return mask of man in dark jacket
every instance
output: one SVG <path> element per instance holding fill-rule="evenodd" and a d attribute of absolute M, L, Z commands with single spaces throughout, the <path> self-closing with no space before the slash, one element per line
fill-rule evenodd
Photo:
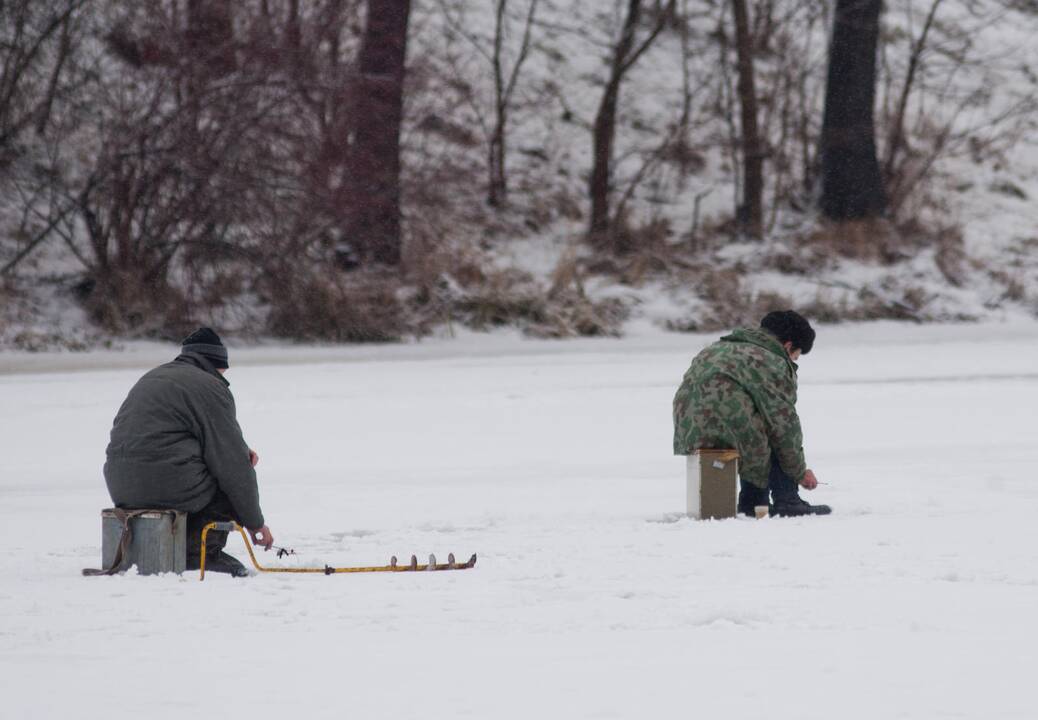
<path fill-rule="evenodd" d="M 693 360 L 674 399 L 674 454 L 688 455 L 699 449 L 735 449 L 739 451 L 740 492 L 738 502 L 738 512 L 753 516 L 755 506 L 769 505 L 769 489 L 772 497 L 771 514 L 785 516 L 828 514 L 832 510 L 826 505 L 811 505 L 798 496 L 798 484 L 810 490 L 816 488 L 817 480 L 805 463 L 801 425 L 795 406 L 797 398 L 797 359 L 811 350 L 816 335 L 807 320 L 792 310 L 769 313 L 762 319 L 760 329 L 740 328 L 703 350 Z"/>
<path fill-rule="evenodd" d="M 196 570 L 199 566 L 201 529 L 210 522 L 232 520 L 249 529 L 255 543 L 269 549 L 274 541 L 260 509 L 256 474 L 257 454 L 246 444 L 236 418 L 235 402 L 223 374 L 228 368 L 228 352 L 215 331 L 203 327 L 184 340 L 179 357 L 145 374 L 131 390 L 115 417 L 103 473 L 113 502 L 120 508 L 165 508 L 187 512 L 187 568 Z M 243 565 L 223 551 L 228 534 L 211 530 L 206 537 L 206 569 L 241 576 L 248 574 Z"/>

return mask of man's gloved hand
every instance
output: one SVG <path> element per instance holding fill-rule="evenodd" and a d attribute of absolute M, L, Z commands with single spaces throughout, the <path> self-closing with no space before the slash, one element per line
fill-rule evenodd
<path fill-rule="evenodd" d="M 268 550 L 272 547 L 274 540 L 270 529 L 265 525 L 258 529 L 250 529 L 253 543 L 258 546 L 263 546 L 264 550 Z"/>
<path fill-rule="evenodd" d="M 812 490 L 816 488 L 818 484 L 818 480 L 812 470 L 808 469 L 799 484 L 808 490 Z"/>

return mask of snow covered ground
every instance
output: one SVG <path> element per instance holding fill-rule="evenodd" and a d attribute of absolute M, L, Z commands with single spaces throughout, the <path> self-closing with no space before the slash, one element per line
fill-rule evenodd
<path fill-rule="evenodd" d="M 480 553 L 476 569 L 455 573 L 350 576 L 148 577 L 82 578 L 79 569 L 99 563 L 99 510 L 109 504 L 100 472 L 110 419 L 140 372 L 176 354 L 174 347 L 79 355 L 0 355 L 0 718 L 187 718 L 207 708 L 246 718 L 869 718 L 1035 718 L 1031 684 L 1038 661 L 1038 505 L 1036 429 L 1038 324 L 979 326 L 848 326 L 822 329 L 816 350 L 802 360 L 800 404 L 810 464 L 827 485 L 809 496 L 836 508 L 831 518 L 695 522 L 684 518 L 683 462 L 670 455 L 670 397 L 693 354 L 712 337 L 636 333 L 624 340 L 537 342 L 504 336 L 476 336 L 404 346 L 346 349 L 232 348 L 230 378 L 247 438 L 260 454 L 261 500 L 278 543 L 296 548 L 300 564 L 383 564 L 393 555 Z M 228 548 L 244 559 L 239 541 Z"/>

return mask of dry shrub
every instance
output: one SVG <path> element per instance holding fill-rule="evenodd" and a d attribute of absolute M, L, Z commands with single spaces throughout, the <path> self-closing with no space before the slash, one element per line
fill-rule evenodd
<path fill-rule="evenodd" d="M 577 336 L 592 337 L 620 337 L 623 322 L 629 316 L 630 308 L 621 300 L 615 297 L 592 302 L 579 284 L 554 290 L 549 294 L 546 306 L 544 321 L 528 325 L 524 330 L 528 336 L 547 338 L 561 338 Z"/>
<path fill-rule="evenodd" d="M 771 311 L 794 307 L 791 298 L 778 293 L 767 291 L 751 294 L 744 289 L 742 279 L 743 274 L 735 269 L 703 272 L 696 285 L 700 298 L 704 301 L 705 309 L 689 317 L 668 321 L 665 326 L 670 330 L 686 332 L 707 332 L 727 329 L 739 326 L 756 326 L 764 315 Z"/>
<path fill-rule="evenodd" d="M 444 325 L 451 329 L 455 320 L 454 313 L 454 304 L 472 288 L 480 287 L 487 282 L 487 272 L 483 269 L 490 264 L 483 251 L 473 245 L 443 243 L 432 232 L 413 232 L 405 255 L 404 280 L 407 286 L 406 311 L 413 332 L 418 335 L 428 334 L 433 327 Z"/>
<path fill-rule="evenodd" d="M 1028 196 L 1025 190 L 1018 185 L 1009 180 L 994 181 L 989 187 L 989 190 L 1010 197 L 1021 200 L 1028 200 Z"/>
<path fill-rule="evenodd" d="M 966 253 L 962 233 L 958 228 L 948 227 L 939 229 L 936 238 L 937 248 L 935 258 L 935 263 L 946 280 L 954 287 L 962 287 L 966 284 L 968 271 L 967 264 L 968 257 Z"/>
<path fill-rule="evenodd" d="M 832 265 L 834 259 L 818 245 L 798 245 L 791 248 L 787 247 L 777 246 L 765 250 L 759 255 L 761 267 L 774 270 L 787 275 L 805 277 L 810 276 Z"/>
<path fill-rule="evenodd" d="M 124 336 L 167 338 L 172 335 L 179 337 L 179 331 L 191 325 L 189 307 L 183 295 L 164 280 L 149 282 L 143 280 L 133 271 L 121 272 L 112 270 L 104 275 L 86 278 L 74 286 L 73 290 L 91 321 L 104 331 Z"/>
<path fill-rule="evenodd" d="M 43 352 L 64 351 L 81 352 L 90 349 L 92 344 L 75 338 L 67 337 L 63 334 L 58 332 L 42 332 L 26 330 L 18 333 L 10 340 L 10 344 L 13 349 L 29 352 Z"/>
<path fill-rule="evenodd" d="M 1026 285 L 1022 279 L 1018 274 L 1014 274 L 1001 270 L 991 270 L 987 273 L 991 279 L 1003 286 L 1004 290 L 1001 296 L 996 300 L 988 303 L 988 307 L 1000 307 L 1003 301 L 1016 302 L 1024 302 L 1027 298 Z"/>
<path fill-rule="evenodd" d="M 875 287 L 862 287 L 851 298 L 845 297 L 835 300 L 822 291 L 810 302 L 797 309 L 806 316 L 823 323 L 836 323 L 849 321 L 894 320 L 918 322 L 947 321 L 968 322 L 975 321 L 977 317 L 963 313 L 947 314 L 933 312 L 929 307 L 933 297 L 923 287 L 913 286 L 905 288 L 898 287 L 895 279 L 891 278 Z"/>
<path fill-rule="evenodd" d="M 590 299 L 579 284 L 571 285 L 546 291 L 525 274 L 512 271 L 502 271 L 488 275 L 486 284 L 456 299 L 453 306 L 453 316 L 469 327 L 483 330 L 495 327 L 510 326 L 518 327 L 528 336 L 543 338 L 562 338 L 580 336 L 619 336 L 622 323 L 628 316 L 629 310 L 621 300 L 614 298 L 596 301 Z"/>
<path fill-rule="evenodd" d="M 907 257 L 900 235 L 891 223 L 882 218 L 834 223 L 825 221 L 802 239 L 801 243 L 819 249 L 825 254 L 834 254 L 850 259 L 887 264 L 892 264 Z"/>
<path fill-rule="evenodd" d="M 451 315 L 467 326 L 480 330 L 509 325 L 521 327 L 546 322 L 548 317 L 546 293 L 537 285 L 529 274 L 518 270 L 497 270 L 485 274 L 481 283 L 466 288 L 453 300 Z"/>
<path fill-rule="evenodd" d="M 407 282 L 411 288 L 407 302 L 409 323 L 417 332 L 426 333 L 436 324 L 451 327 L 456 323 L 478 330 L 488 330 L 500 327 L 516 327 L 528 335 L 538 337 L 617 336 L 629 310 L 622 301 L 615 299 L 593 301 L 585 293 L 582 280 L 584 269 L 577 255 L 577 246 L 571 247 L 556 266 L 549 289 L 528 273 L 514 268 L 494 269 L 481 250 L 474 248 L 448 248 L 441 246 L 429 246 L 424 253 L 416 252 L 412 255 Z"/>
<path fill-rule="evenodd" d="M 621 284 L 638 287 L 651 280 L 664 279 L 699 271 L 704 263 L 702 259 L 690 254 L 687 246 L 671 242 L 672 230 L 668 221 L 658 220 L 635 228 L 623 222 L 615 231 L 617 240 L 623 247 L 623 252 L 600 252 L 590 257 L 581 259 L 578 264 L 584 274 L 615 277 Z"/>
<path fill-rule="evenodd" d="M 40 280 L 17 280 L 13 278 L 2 278 L 0 282 L 0 347 L 30 352 L 67 351 L 83 351 L 95 346 L 110 346 L 110 341 L 102 340 L 93 335 L 89 327 L 79 327 L 73 332 L 39 329 L 42 307 L 38 297 L 26 289 L 25 285 L 39 285 Z M 42 282 L 55 282 L 48 280 Z"/>
<path fill-rule="evenodd" d="M 18 293 L 12 282 L 0 275 L 0 336 L 5 331 L 14 320 L 16 301 L 18 298 Z"/>
<path fill-rule="evenodd" d="M 268 331 L 274 335 L 307 341 L 360 342 L 388 342 L 400 339 L 406 328 L 400 303 L 395 292 L 396 282 L 377 273 L 363 273 L 335 274 L 330 272 L 309 274 L 279 279 L 272 286 L 269 298 Z"/>
<path fill-rule="evenodd" d="M 552 209 L 553 216 L 574 221 L 580 221 L 584 220 L 584 216 L 583 197 L 576 194 L 565 188 L 556 191 L 549 199 Z"/>
<path fill-rule="evenodd" d="M 642 225 L 633 225 L 625 214 L 621 213 L 614 222 L 610 235 L 612 249 L 619 255 L 634 254 L 657 251 L 666 247 L 668 239 L 674 234 L 669 220 L 665 218 L 655 218 Z"/>
<path fill-rule="evenodd" d="M 560 188 L 546 194 L 542 184 L 532 181 L 521 181 L 516 189 L 523 196 L 522 223 L 523 227 L 520 231 L 528 231 L 534 233 L 541 233 L 549 230 L 556 221 L 563 220 L 579 222 L 584 220 L 584 197 L 567 188 Z"/>

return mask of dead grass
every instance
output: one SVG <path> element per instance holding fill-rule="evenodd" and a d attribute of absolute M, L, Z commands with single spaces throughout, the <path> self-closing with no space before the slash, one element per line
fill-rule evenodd
<path fill-rule="evenodd" d="M 434 326 L 445 325 L 449 328 L 460 325 L 478 330 L 489 330 L 502 327 L 516 327 L 529 336 L 558 338 L 580 336 L 617 336 L 630 310 L 617 299 L 592 300 L 585 290 L 583 279 L 586 273 L 575 245 L 558 263 L 548 286 L 528 273 L 516 269 L 494 268 L 482 250 L 473 247 L 451 250 L 433 247 L 423 255 L 413 256 L 408 282 L 411 288 L 407 303 L 408 319 L 413 331 L 423 333 L 431 331 Z"/>
<path fill-rule="evenodd" d="M 747 325 L 756 326 L 764 315 L 771 311 L 793 308 L 792 299 L 779 293 L 769 292 L 750 293 L 745 290 L 742 273 L 732 269 L 703 272 L 695 286 L 700 297 L 705 302 L 705 308 L 693 316 L 667 322 L 668 329 L 686 332 L 709 332 Z"/>
<path fill-rule="evenodd" d="M 935 312 L 930 309 L 933 298 L 925 288 L 918 286 L 899 287 L 894 281 L 878 287 L 863 287 L 850 297 L 845 296 L 838 300 L 822 291 L 810 302 L 801 305 L 797 310 L 814 321 L 832 324 L 851 321 L 895 320 L 921 323 L 939 321 L 962 322 L 974 322 L 977 316 L 963 313 L 949 314 Z"/>
<path fill-rule="evenodd" d="M 268 329 L 273 335 L 307 341 L 354 342 L 388 342 L 400 339 L 407 329 L 401 306 L 396 296 L 397 283 L 376 273 L 361 272 L 304 276 L 300 278 L 280 278 L 271 290 Z"/>
<path fill-rule="evenodd" d="M 886 220 L 880 219 L 836 223 L 822 222 L 806 236 L 801 239 L 800 244 L 811 247 L 824 255 L 841 257 L 860 261 L 890 264 L 906 259 L 907 255 L 896 228 Z"/>
<path fill-rule="evenodd" d="M 85 278 L 75 285 L 73 291 L 90 319 L 98 328 L 113 335 L 135 337 L 168 337 L 171 331 L 180 336 L 180 331 L 191 326 L 189 303 L 184 295 L 165 281 L 145 282 L 132 271 L 120 272 L 114 270 L 103 276 Z"/>

